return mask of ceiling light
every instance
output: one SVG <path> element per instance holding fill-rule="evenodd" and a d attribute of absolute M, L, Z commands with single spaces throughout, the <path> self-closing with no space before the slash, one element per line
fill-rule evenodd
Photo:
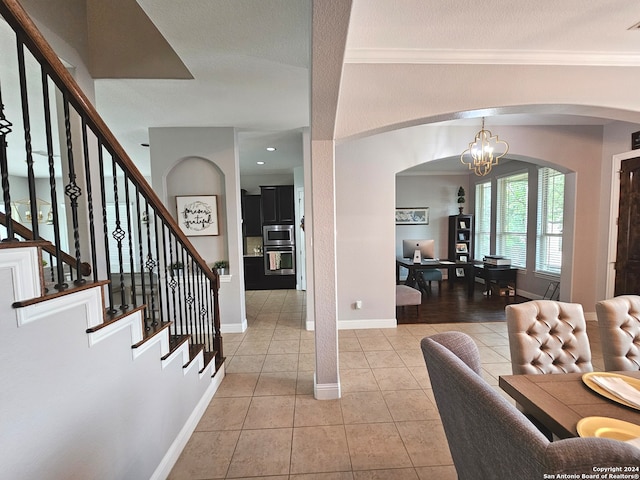
<path fill-rule="evenodd" d="M 259 165 L 263 165 L 266 163 L 263 161 L 257 161 L 256 163 Z"/>
<path fill-rule="evenodd" d="M 273 152 L 277 150 L 276 147 L 266 147 L 266 150 L 270 152 Z"/>
<path fill-rule="evenodd" d="M 507 142 L 499 140 L 498 136 L 492 136 L 492 133 L 484 128 L 484 117 L 482 117 L 482 129 L 477 133 L 473 142 L 469 143 L 469 148 L 462 153 L 460 158 L 462 163 L 468 166 L 478 176 L 484 176 L 488 174 L 494 165 L 498 165 L 498 160 L 507 154 L 509 147 Z M 497 144 L 503 144 L 499 154 L 495 154 Z"/>

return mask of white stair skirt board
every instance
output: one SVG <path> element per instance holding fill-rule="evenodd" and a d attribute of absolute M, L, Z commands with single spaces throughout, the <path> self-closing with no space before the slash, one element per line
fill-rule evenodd
<path fill-rule="evenodd" d="M 315 372 L 314 373 L 314 398 L 318 400 L 332 400 L 341 398 L 341 388 L 338 380 L 338 383 L 324 384 L 318 384 Z"/>
<path fill-rule="evenodd" d="M 15 296 L 14 301 L 22 301 L 41 296 L 42 292 L 41 289 L 39 271 L 39 261 L 38 249 L 35 247 L 25 247 L 23 248 L 10 248 L 0 250 L 0 269 L 9 268 L 11 272 L 14 288 Z"/>
<path fill-rule="evenodd" d="M 163 458 L 153 474 L 149 480 L 163 480 L 167 478 L 183 450 L 198 424 L 202 416 L 206 410 L 224 378 L 225 374 L 224 363 L 215 377 L 212 378 L 211 384 L 201 399 Z"/>

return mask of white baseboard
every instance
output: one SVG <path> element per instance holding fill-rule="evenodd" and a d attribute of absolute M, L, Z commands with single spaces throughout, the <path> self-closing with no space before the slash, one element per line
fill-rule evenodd
<path fill-rule="evenodd" d="M 221 324 L 220 329 L 221 333 L 243 333 L 247 330 L 248 326 L 247 320 L 248 319 L 244 318 L 241 324 Z"/>
<path fill-rule="evenodd" d="M 341 398 L 341 389 L 339 379 L 338 383 L 322 384 L 317 383 L 316 375 L 314 372 L 314 398 L 318 400 L 333 400 Z"/>
<path fill-rule="evenodd" d="M 181 430 L 156 469 L 150 478 L 152 480 L 163 480 L 167 478 L 195 429 L 202 416 L 206 410 L 225 376 L 224 364 L 213 379 L 210 385 Z"/>
<path fill-rule="evenodd" d="M 395 318 L 390 319 L 370 319 L 352 320 L 348 320 L 338 321 L 338 330 L 361 329 L 384 328 L 397 328 L 397 322 Z"/>

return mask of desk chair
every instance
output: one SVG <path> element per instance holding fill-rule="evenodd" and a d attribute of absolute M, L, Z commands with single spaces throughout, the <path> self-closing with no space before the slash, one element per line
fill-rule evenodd
<path fill-rule="evenodd" d="M 534 300 L 525 303 L 508 305 L 505 309 L 513 374 L 539 374 L 585 372 L 593 371 L 590 346 L 586 330 L 586 323 L 582 306 L 578 304 L 546 300 Z"/>
<path fill-rule="evenodd" d="M 640 461 L 640 450 L 626 443 L 605 438 L 572 438 L 551 442 L 541 434 L 529 420 L 483 379 L 479 373 L 480 358 L 477 346 L 469 336 L 460 332 L 445 332 L 421 339 L 421 345 L 433 392 L 459 480 L 543 479 L 545 474 L 592 474 L 595 467 L 605 467 L 638 465 Z"/>
<path fill-rule="evenodd" d="M 604 364 L 607 371 L 625 370 L 629 371 L 640 370 L 640 296 L 634 295 L 624 295 L 601 301 L 595 304 L 600 334 Z"/>
<path fill-rule="evenodd" d="M 430 292 L 431 288 L 431 281 L 438 281 L 438 286 L 439 292 L 441 292 L 442 284 L 442 272 L 437 269 L 427 269 L 417 273 L 422 276 L 422 285 L 428 285 Z"/>

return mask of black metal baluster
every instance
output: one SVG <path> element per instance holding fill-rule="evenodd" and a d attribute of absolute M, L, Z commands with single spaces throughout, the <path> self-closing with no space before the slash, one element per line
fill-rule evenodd
<path fill-rule="evenodd" d="M 90 242 L 93 279 L 94 281 L 98 281 L 97 257 L 95 236 L 94 217 L 92 193 L 91 174 L 91 170 L 88 145 L 87 124 L 84 115 L 82 118 L 82 134 L 83 150 L 85 169 L 85 175 L 89 222 L 89 232 Z M 82 278 L 81 274 L 79 272 L 80 278 Z"/>
<path fill-rule="evenodd" d="M 1 242 L 18 241 L 15 235 L 13 225 L 9 182 L 8 177 L 7 145 L 6 136 L 12 132 L 12 123 L 6 117 L 4 113 L 4 105 L 2 101 L 2 89 L 0 84 L 0 171 L 3 194 L 3 200 L 5 208 L 6 224 L 6 230 L 7 236 Z"/>
<path fill-rule="evenodd" d="M 187 307 L 185 295 L 186 295 L 186 287 L 185 283 L 186 277 L 184 270 L 185 267 L 184 262 L 183 248 L 181 243 L 176 249 L 177 262 L 179 262 L 182 266 L 182 270 L 179 271 L 178 286 L 178 300 L 180 317 L 184 327 L 184 334 L 191 334 L 191 329 L 187 322 Z M 183 298 L 185 298 L 185 302 L 183 304 Z"/>
<path fill-rule="evenodd" d="M 189 309 L 188 313 L 188 317 L 193 333 L 194 339 L 194 343 L 199 343 L 199 331 L 197 319 L 195 315 L 194 308 L 194 301 L 192 280 L 192 275 L 186 275 L 187 293 L 186 301 Z M 187 256 L 186 260 L 185 267 L 189 266 L 188 272 L 191 272 L 191 266 L 188 261 L 192 259 L 187 251 Z M 184 249 L 183 254 L 184 256 Z"/>
<path fill-rule="evenodd" d="M 57 282 L 54 287 L 58 290 L 66 289 L 68 286 L 64 281 L 64 265 L 61 259 L 61 251 L 60 246 L 61 242 L 58 209 L 55 165 L 54 161 L 53 140 L 48 77 L 43 66 L 42 66 L 41 72 L 46 140 L 49 171 L 49 182 L 50 190 L 52 223 L 54 231 L 54 243 L 56 263 L 54 270 L 53 259 L 51 259 L 51 272 L 52 282 L 54 282 L 54 271 L 57 272 Z M 49 223 L 48 217 L 46 222 Z"/>
<path fill-rule="evenodd" d="M 124 172 L 124 183 L 126 207 L 126 217 L 127 233 L 129 252 L 129 271 L 131 286 L 130 285 L 131 299 L 128 300 L 135 306 L 137 304 L 135 284 L 135 273 L 133 257 L 133 242 L 132 238 L 133 234 L 132 224 L 131 205 L 129 189 L 129 178 L 126 172 Z M 137 221 L 139 221 L 138 217 Z"/>
<path fill-rule="evenodd" d="M 164 266 L 164 280 L 163 280 L 165 292 L 165 304 L 164 309 L 160 308 L 166 312 L 166 317 L 167 321 L 170 321 L 170 308 L 169 285 L 169 280 L 167 276 L 167 239 L 170 239 L 170 231 L 168 227 L 164 221 L 162 221 L 161 228 L 163 243 L 162 249 L 163 253 L 163 258 L 162 263 Z M 171 328 L 175 335 L 177 330 L 177 326 L 174 322 Z M 158 269 L 158 275 L 160 276 L 162 271 L 160 267 Z M 163 313 L 163 320 L 165 316 Z"/>
<path fill-rule="evenodd" d="M 138 244 L 139 254 L 141 289 L 142 294 L 143 302 L 146 306 L 143 313 L 144 317 L 145 329 L 150 331 L 149 315 L 148 311 L 150 307 L 147 303 L 145 294 L 146 290 L 146 282 L 144 268 L 145 261 L 144 252 L 144 244 L 142 234 L 142 223 L 138 221 Z M 137 195 L 136 200 L 136 208 L 139 213 L 142 212 L 140 202 L 140 195 Z"/>
<path fill-rule="evenodd" d="M 178 282 L 175 277 L 174 265 L 176 261 L 177 253 L 175 258 L 174 256 L 173 249 L 175 242 L 175 238 L 171 232 L 169 234 L 170 236 L 168 241 L 169 245 L 169 258 L 171 262 L 169 266 L 170 278 L 167 284 L 171 288 L 172 304 L 172 308 L 173 320 L 176 326 L 176 331 L 180 330 L 178 331 L 181 336 L 184 332 L 184 326 L 178 321 L 177 312 L 178 312 L 177 308 L 176 289 L 178 286 Z"/>
<path fill-rule="evenodd" d="M 118 259 L 118 268 L 120 276 L 120 310 L 124 310 L 128 308 L 126 297 L 124 275 L 123 265 L 122 242 L 126 235 L 126 232 L 121 227 L 119 199 L 119 193 L 117 171 L 117 165 L 115 160 L 112 156 L 112 169 L 114 198 L 115 222 L 115 228 L 111 235 L 117 243 Z"/>
<path fill-rule="evenodd" d="M 143 250 L 142 231 L 143 219 L 140 201 L 141 195 L 138 186 L 136 186 L 135 204 L 136 213 L 138 220 L 136 224 L 137 230 L 138 263 L 141 279 L 141 287 L 144 291 L 144 257 Z M 132 274 L 132 289 L 134 292 L 134 298 L 133 303 L 136 308 L 138 305 L 135 294 L 137 287 L 135 281 L 135 276 Z M 134 266 L 132 263 L 132 273 L 134 271 Z M 144 303 L 144 294 L 143 292 L 142 297 Z"/>
<path fill-rule="evenodd" d="M 82 278 L 80 269 L 82 263 L 81 259 L 79 231 L 78 214 L 78 206 L 77 199 L 81 196 L 82 192 L 76 181 L 76 177 L 73 156 L 72 136 L 71 132 L 69 103 L 66 92 L 63 92 L 63 101 L 64 119 L 69 172 L 69 182 L 65 188 L 65 194 L 69 197 L 71 207 L 76 266 L 76 279 L 73 283 L 77 285 L 85 283 Z"/>
<path fill-rule="evenodd" d="M 158 226 L 163 227 L 160 223 L 155 208 L 152 211 L 154 222 L 153 229 L 155 237 L 156 255 L 156 260 L 157 274 L 155 290 L 157 292 L 158 320 L 161 324 L 163 320 L 163 313 L 162 304 L 163 298 L 160 280 L 161 276 L 160 267 L 160 239 L 162 238 L 158 233 Z M 155 306 L 156 299 L 154 294 L 152 298 L 152 302 Z M 162 233 L 162 228 L 160 228 L 160 233 Z M 149 216 L 149 223 L 151 220 Z"/>
<path fill-rule="evenodd" d="M 17 50 L 19 81 L 20 86 L 25 148 L 27 168 L 27 180 L 29 192 L 29 203 L 31 218 L 31 227 L 33 235 L 33 240 L 39 240 L 38 217 L 38 209 L 35 182 L 35 176 L 33 168 L 33 161 L 31 137 L 31 130 L 28 97 L 24 51 L 24 45 L 19 39 L 17 42 Z"/>
<path fill-rule="evenodd" d="M 153 275 L 153 270 L 157 264 L 152 255 L 152 244 L 151 233 L 148 221 L 146 225 L 147 243 L 147 260 L 145 264 L 148 270 L 149 276 L 149 294 L 151 302 L 150 310 L 151 320 L 151 325 L 155 327 L 158 323 L 155 312 L 155 298 Z M 145 198 L 145 213 L 148 219 L 149 217 L 149 207 L 148 202 Z M 147 305 L 148 309 L 149 305 Z"/>
<path fill-rule="evenodd" d="M 111 270 L 109 239 L 107 210 L 106 205 L 106 189 L 105 180 L 104 159 L 102 138 L 98 138 L 98 160 L 100 172 L 101 197 L 102 207 L 102 221 L 104 240 L 105 255 L 106 271 L 107 277 L 110 281 L 108 285 L 108 296 L 109 308 L 108 313 L 112 315 L 118 312 L 114 307 L 113 288 Z"/>

